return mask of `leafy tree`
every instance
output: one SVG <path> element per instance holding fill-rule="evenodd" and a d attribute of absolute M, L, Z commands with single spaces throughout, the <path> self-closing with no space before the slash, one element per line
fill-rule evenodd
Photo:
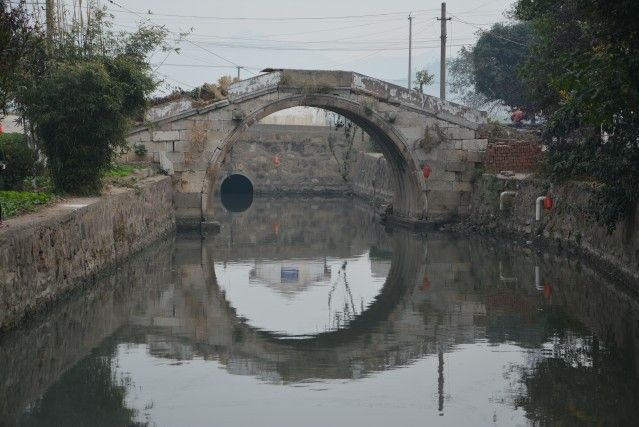
<path fill-rule="evenodd" d="M 488 100 L 501 100 L 505 105 L 513 107 L 523 107 L 527 110 L 531 110 L 531 104 L 527 94 L 526 86 L 519 75 L 520 67 L 528 60 L 529 46 L 533 38 L 532 28 L 526 23 L 517 23 L 512 25 L 496 24 L 488 31 L 482 33 L 470 54 L 472 58 L 472 68 L 474 75 L 473 82 L 476 90 Z"/>
<path fill-rule="evenodd" d="M 8 8 L 4 0 L 0 0 L 0 111 L 5 112 L 8 105 L 15 98 L 17 90 L 22 86 L 26 86 L 30 84 L 28 77 L 41 74 L 45 70 L 47 56 L 45 48 L 45 39 L 44 34 L 36 24 L 34 24 L 23 8 Z"/>
<path fill-rule="evenodd" d="M 23 134 L 13 133 L 0 134 L 0 162 L 6 164 L 6 169 L 0 175 L 0 190 L 15 189 L 19 189 L 22 185 L 24 179 L 29 176 L 34 176 L 41 168 L 40 163 L 39 165 L 37 152 L 27 144 L 26 138 Z"/>
<path fill-rule="evenodd" d="M 131 120 L 142 118 L 149 95 L 156 86 L 148 60 L 149 54 L 159 48 L 166 51 L 171 48 L 163 43 L 168 33 L 165 28 L 143 24 L 134 33 L 116 33 L 110 30 L 109 16 L 101 9 L 94 10 L 86 26 L 74 21 L 69 31 L 58 31 L 46 49 L 42 49 L 42 34 L 28 25 L 34 19 L 19 7 L 3 14 L 12 14 L 18 18 L 4 19 L 12 25 L 4 25 L 10 45 L 32 36 L 38 43 L 33 43 L 42 53 L 43 67 L 34 67 L 24 61 L 15 61 L 10 73 L 17 76 L 18 84 L 8 85 L 7 93 L 31 126 L 32 136 L 44 152 L 54 185 L 58 191 L 80 194 L 92 194 L 100 191 L 102 173 L 108 168 L 117 150 L 125 147 L 125 135 Z"/>
<path fill-rule="evenodd" d="M 559 4 L 550 0 L 518 0 L 515 9 L 515 16 L 531 24 L 537 35 L 531 47 L 531 53 L 524 67 L 523 74 L 538 107 L 548 119 L 546 138 L 549 144 L 548 167 L 551 174 L 557 179 L 586 178 L 594 181 L 595 196 L 593 200 L 592 214 L 612 231 L 620 217 L 632 215 L 639 199 L 639 64 L 639 28 L 636 24 L 636 18 L 639 14 L 639 2 L 631 0 L 567 0 Z"/>
<path fill-rule="evenodd" d="M 87 61 L 59 65 L 44 77 L 28 96 L 26 114 L 32 124 L 46 156 L 56 190 L 77 194 L 94 194 L 100 191 L 102 174 L 112 162 L 116 149 L 124 147 L 130 117 L 138 115 L 145 105 L 145 97 L 155 86 L 150 77 L 125 60 L 119 58 L 111 61 Z"/>
<path fill-rule="evenodd" d="M 463 104 L 475 108 L 484 108 L 493 109 L 497 104 L 501 104 L 501 101 L 490 100 L 484 95 L 476 91 L 475 71 L 472 50 L 462 46 L 457 56 L 448 61 L 448 69 L 449 77 L 448 82 L 449 86 L 449 90 L 453 97 Z"/>
<path fill-rule="evenodd" d="M 417 71 L 416 75 L 415 84 L 416 82 L 414 89 L 420 91 L 418 92 L 423 93 L 423 88 L 433 83 L 434 79 L 434 75 L 429 73 L 425 68 L 424 70 Z"/>

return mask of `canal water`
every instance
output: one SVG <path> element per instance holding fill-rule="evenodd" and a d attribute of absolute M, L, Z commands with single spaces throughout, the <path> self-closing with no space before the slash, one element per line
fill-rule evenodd
<path fill-rule="evenodd" d="M 639 396 L 639 305 L 637 299 L 578 261 L 540 253 L 512 242 L 431 232 L 422 235 L 386 230 L 369 217 L 367 205 L 347 199 L 257 199 L 248 211 L 223 217 L 221 232 L 213 237 L 181 233 L 144 251 L 111 274 L 0 339 L 0 425 L 41 426 L 250 426 L 587 425 L 637 425 Z"/>

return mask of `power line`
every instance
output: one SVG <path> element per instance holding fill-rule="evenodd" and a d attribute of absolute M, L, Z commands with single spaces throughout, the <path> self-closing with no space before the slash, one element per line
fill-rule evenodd
<path fill-rule="evenodd" d="M 157 13 L 150 10 L 145 14 L 152 16 L 178 18 L 199 19 L 225 21 L 253 21 L 276 22 L 280 23 L 294 21 L 320 21 L 339 20 L 360 19 L 378 17 L 404 16 L 410 12 L 408 11 L 371 14 L 353 15 L 326 16 L 316 17 L 233 17 L 210 16 L 196 15 L 188 15 L 161 13 Z M 116 4 L 110 0 L 106 0 L 120 7 L 127 13 L 131 13 L 140 16 L 142 12 L 138 12 L 127 9 Z M 415 14 L 422 13 L 429 13 L 438 9 L 423 9 L 414 12 Z"/>
<path fill-rule="evenodd" d="M 183 39 L 180 37 L 181 40 L 191 44 L 207 52 L 208 53 L 213 55 L 224 61 L 229 63 L 235 66 L 235 67 L 239 67 L 240 65 L 212 51 L 206 48 L 201 46 L 194 42 L 187 39 Z M 128 12 L 135 14 L 141 18 L 146 19 L 140 14 L 134 11 L 128 9 L 113 0 L 106 0 L 110 3 Z M 174 32 L 167 29 L 170 34 L 181 36 Z M 150 19 L 149 22 L 153 22 Z M 257 74 L 253 73 L 255 75 Z"/>
<path fill-rule="evenodd" d="M 528 47 L 528 45 L 519 41 L 513 40 L 487 31 L 475 24 L 459 19 L 458 17 L 452 16 L 454 20 L 455 20 L 464 24 L 472 26 L 480 30 L 482 34 L 488 35 L 488 36 L 492 37 L 513 43 L 524 47 Z"/>

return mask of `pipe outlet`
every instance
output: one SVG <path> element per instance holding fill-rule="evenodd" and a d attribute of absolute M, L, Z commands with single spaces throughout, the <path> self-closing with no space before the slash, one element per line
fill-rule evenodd
<path fill-rule="evenodd" d="M 541 220 L 542 212 L 542 208 L 544 201 L 546 198 L 546 196 L 540 196 L 536 198 L 535 213 L 535 217 L 536 221 L 540 221 Z"/>
<path fill-rule="evenodd" d="M 513 197 L 517 196 L 518 193 L 515 191 L 505 191 L 500 194 L 500 211 L 503 211 L 504 209 L 505 203 L 505 198 L 508 197 Z"/>

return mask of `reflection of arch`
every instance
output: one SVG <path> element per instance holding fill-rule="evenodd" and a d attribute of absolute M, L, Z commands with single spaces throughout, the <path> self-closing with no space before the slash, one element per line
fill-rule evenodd
<path fill-rule="evenodd" d="M 393 213 L 401 218 L 426 219 L 427 205 L 425 184 L 419 173 L 420 167 L 411 154 L 407 142 L 400 132 L 380 115 L 360 103 L 337 96 L 325 94 L 314 94 L 310 95 L 299 95 L 273 101 L 246 116 L 239 125 L 227 135 L 211 157 L 202 187 L 202 211 L 205 219 L 214 219 L 214 193 L 216 189 L 215 181 L 219 173 L 221 164 L 243 132 L 263 118 L 278 111 L 299 106 L 317 107 L 337 113 L 352 121 L 366 132 L 375 140 L 389 162 L 392 172 L 394 192 Z"/>
<path fill-rule="evenodd" d="M 224 313 L 224 320 L 215 325 L 223 325 L 229 331 L 216 335 L 233 336 L 233 343 L 223 350 L 218 343 L 212 342 L 197 345 L 199 351 L 207 352 L 207 346 L 212 346 L 210 351 L 217 353 L 221 351 L 228 357 L 233 354 L 254 360 L 277 360 L 277 370 L 286 381 L 296 381 L 311 373 L 318 378 L 343 378 L 348 375 L 350 366 L 340 366 L 331 371 L 323 361 L 322 357 L 344 356 L 344 363 L 348 360 L 347 354 L 362 354 L 362 349 L 370 346 L 374 348 L 374 357 L 368 358 L 361 368 L 365 371 L 380 369 L 387 366 L 388 353 L 397 351 L 404 357 L 414 357 L 417 350 L 400 350 L 397 341 L 392 340 L 391 348 L 386 348 L 383 338 L 386 332 L 377 330 L 383 322 L 395 319 L 403 313 L 406 305 L 401 302 L 410 297 L 415 284 L 420 282 L 426 266 L 424 244 L 420 239 L 412 238 L 407 234 L 393 236 L 393 252 L 389 274 L 380 293 L 364 312 L 358 316 L 345 327 L 336 331 L 321 333 L 307 339 L 295 339 L 282 337 L 274 333 L 258 329 L 246 323 L 244 319 L 239 318 L 235 309 L 226 299 L 224 294 L 217 285 L 215 272 L 211 260 L 203 260 L 202 264 L 210 305 L 221 308 Z M 414 336 L 410 334 L 410 345 L 414 345 Z M 396 363 L 405 363 L 409 360 L 398 359 Z M 325 350 L 318 356 L 317 348 Z M 304 368 L 302 373 L 297 370 L 297 366 Z M 207 256 L 205 251 L 203 258 Z"/>

